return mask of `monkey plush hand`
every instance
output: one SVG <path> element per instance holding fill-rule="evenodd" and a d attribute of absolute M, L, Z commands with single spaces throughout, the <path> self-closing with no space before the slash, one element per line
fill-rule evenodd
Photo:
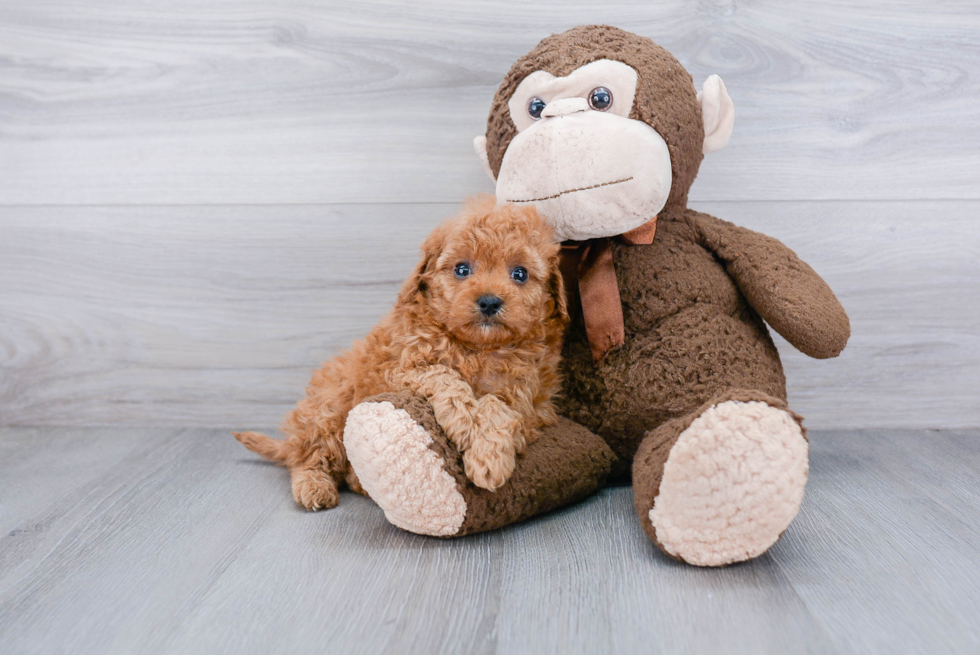
<path fill-rule="evenodd" d="M 414 438 L 425 445 L 414 469 L 355 468 L 363 486 L 375 498 L 372 487 L 387 499 L 382 505 L 392 523 L 416 532 L 452 536 L 501 526 L 577 499 L 631 466 L 637 518 L 652 541 L 666 553 L 690 564 L 716 566 L 753 558 L 767 551 L 798 513 L 808 473 L 808 446 L 800 418 L 787 405 L 784 373 L 766 323 L 804 353 L 817 358 L 836 357 L 845 346 L 850 330 L 846 313 L 824 281 L 781 242 L 687 208 L 687 197 L 703 156 L 725 146 L 733 129 L 734 107 L 721 79 L 711 75 L 698 93 L 690 75 L 671 54 L 645 38 L 607 26 L 584 26 L 547 38 L 513 65 L 494 98 L 486 134 L 475 139 L 477 152 L 497 186 L 498 202 L 533 203 L 563 241 L 564 267 L 572 320 L 564 351 L 562 412 L 567 418 L 529 448 L 510 483 L 493 494 L 473 489 L 458 473 L 458 458 L 415 398 L 389 399 L 374 406 L 377 419 L 349 425 L 345 439 L 380 430 L 397 416 L 404 426 L 387 431 L 400 449 Z M 418 481 L 442 479 L 442 486 Z"/>

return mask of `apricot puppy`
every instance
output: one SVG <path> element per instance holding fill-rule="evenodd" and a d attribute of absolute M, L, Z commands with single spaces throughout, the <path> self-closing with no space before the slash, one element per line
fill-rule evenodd
<path fill-rule="evenodd" d="M 558 421 L 551 399 L 558 386 L 557 368 L 567 316 L 563 284 L 559 269 L 559 246 L 553 242 L 551 230 L 531 206 L 497 205 L 491 196 L 470 200 L 461 215 L 435 229 L 424 242 L 422 260 L 404 284 L 392 311 L 363 339 L 315 372 L 304 397 L 284 421 L 285 441 L 252 432 L 234 433 L 246 448 L 288 467 L 295 501 L 310 510 L 334 507 L 339 501 L 338 489 L 345 483 L 357 493 L 363 493 L 344 451 L 343 432 L 347 413 L 362 400 L 379 393 L 410 390 L 428 399 L 444 432 L 462 453 L 466 476 L 477 486 L 493 491 L 505 484 L 514 470 L 516 456 L 536 437 L 540 428 Z"/>

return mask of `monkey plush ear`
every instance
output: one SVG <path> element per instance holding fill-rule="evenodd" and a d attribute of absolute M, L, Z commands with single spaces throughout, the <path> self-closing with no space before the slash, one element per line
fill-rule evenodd
<path fill-rule="evenodd" d="M 703 147 L 703 153 L 708 154 L 718 151 L 726 146 L 732 133 L 734 122 L 734 106 L 723 82 L 718 75 L 712 75 L 705 81 L 702 90 L 696 95 L 701 106 L 705 137 Z"/>
<path fill-rule="evenodd" d="M 473 142 L 474 148 L 478 157 L 483 165 L 484 170 L 492 182 L 497 182 L 490 166 L 487 151 L 487 140 L 485 136 L 476 136 Z"/>

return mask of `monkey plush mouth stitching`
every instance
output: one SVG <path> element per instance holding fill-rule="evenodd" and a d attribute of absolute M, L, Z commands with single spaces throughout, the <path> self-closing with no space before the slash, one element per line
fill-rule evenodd
<path fill-rule="evenodd" d="M 547 197 L 525 200 L 518 200 L 510 199 L 506 202 L 517 203 L 537 202 L 557 198 L 564 195 L 576 192 L 594 189 L 626 182 L 634 179 L 632 176 L 622 179 L 580 188 L 562 191 L 556 194 Z"/>

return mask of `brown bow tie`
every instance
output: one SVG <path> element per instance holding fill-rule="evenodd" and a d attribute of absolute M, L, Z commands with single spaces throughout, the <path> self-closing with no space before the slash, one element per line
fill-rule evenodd
<path fill-rule="evenodd" d="M 637 228 L 616 237 L 597 238 L 584 241 L 566 241 L 562 243 L 561 269 L 567 293 L 571 295 L 577 289 L 580 297 L 586 331 L 594 361 L 599 363 L 611 349 L 625 343 L 625 333 L 623 313 L 613 260 L 612 245 L 613 238 L 629 245 L 651 244 L 655 237 L 657 216 Z"/>

